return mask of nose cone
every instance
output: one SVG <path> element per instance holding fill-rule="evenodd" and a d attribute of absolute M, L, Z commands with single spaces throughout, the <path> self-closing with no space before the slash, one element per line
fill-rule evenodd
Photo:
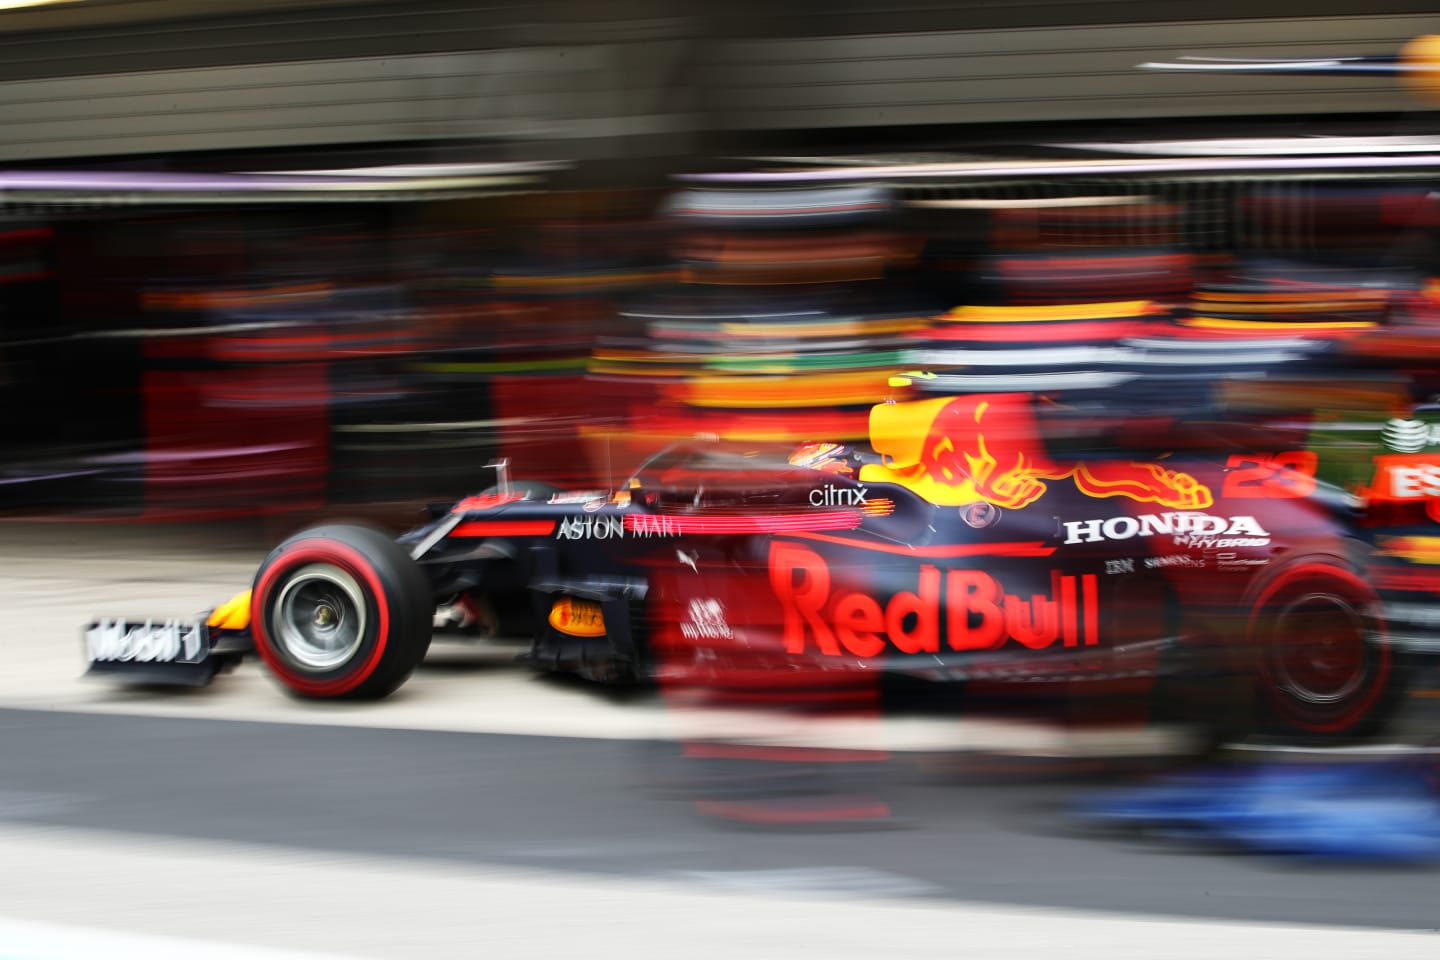
<path fill-rule="evenodd" d="M 251 610 L 251 590 L 245 590 L 215 608 L 207 620 L 207 625 L 213 628 L 232 630 L 242 630 L 249 626 Z"/>

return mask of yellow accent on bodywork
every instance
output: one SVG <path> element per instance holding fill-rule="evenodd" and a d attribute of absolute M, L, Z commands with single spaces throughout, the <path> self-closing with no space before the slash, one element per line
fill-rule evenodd
<path fill-rule="evenodd" d="M 1380 537 L 1376 539 L 1382 555 L 1398 557 L 1419 564 L 1435 565 L 1440 563 L 1440 537 L 1428 536 L 1402 536 L 1398 537 Z"/>
<path fill-rule="evenodd" d="M 227 630 L 241 630 L 249 627 L 251 616 L 251 590 L 245 590 L 215 608 L 207 620 L 207 626 Z"/>
<path fill-rule="evenodd" d="M 561 633 L 577 637 L 595 637 L 604 636 L 606 632 L 601 605 L 597 602 L 562 596 L 554 602 L 548 620 L 551 626 Z"/>

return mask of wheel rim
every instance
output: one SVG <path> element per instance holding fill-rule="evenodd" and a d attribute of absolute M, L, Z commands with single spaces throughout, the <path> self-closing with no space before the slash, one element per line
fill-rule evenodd
<path fill-rule="evenodd" d="M 280 651 L 299 666 L 316 671 L 333 669 L 349 661 L 359 649 L 365 636 L 366 610 L 363 592 L 358 582 L 351 574 L 333 564 L 315 563 L 300 568 L 286 581 L 275 603 L 271 620 L 272 634 Z"/>
<path fill-rule="evenodd" d="M 1366 616 L 1347 600 L 1332 594 L 1312 593 L 1293 598 L 1279 611 L 1276 619 L 1272 666 L 1276 686 L 1298 702 L 1314 707 L 1333 707 L 1343 705 L 1364 687 L 1369 672 L 1371 635 Z"/>

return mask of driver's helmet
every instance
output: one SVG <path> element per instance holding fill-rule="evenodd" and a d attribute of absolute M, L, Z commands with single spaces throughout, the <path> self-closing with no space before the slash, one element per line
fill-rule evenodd
<path fill-rule="evenodd" d="M 788 461 L 789 465 L 850 477 L 855 476 L 863 462 L 861 455 L 854 448 L 844 444 L 833 442 L 810 442 L 801 445 L 790 454 Z"/>

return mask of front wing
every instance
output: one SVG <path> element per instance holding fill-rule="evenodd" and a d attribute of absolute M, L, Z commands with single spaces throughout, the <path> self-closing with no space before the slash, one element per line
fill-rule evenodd
<path fill-rule="evenodd" d="M 95 618 L 84 628 L 83 639 L 88 668 L 85 675 L 120 679 L 139 684 L 206 686 L 219 674 L 232 669 L 255 649 L 249 626 L 249 592 L 245 591 L 210 612 L 192 620 L 177 619 Z"/>

